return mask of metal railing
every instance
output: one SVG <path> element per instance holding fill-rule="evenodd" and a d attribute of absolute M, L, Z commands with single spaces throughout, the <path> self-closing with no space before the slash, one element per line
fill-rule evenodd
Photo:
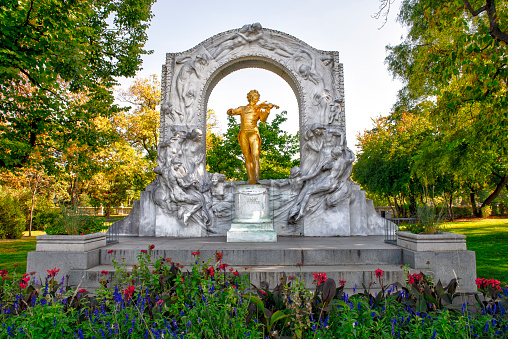
<path fill-rule="evenodd" d="M 407 225 L 416 224 L 420 222 L 420 220 L 416 218 L 389 218 L 385 220 L 384 224 L 385 236 L 385 243 L 397 244 L 397 236 L 396 232 L 400 225 Z M 383 212 L 382 215 L 383 217 Z"/>
<path fill-rule="evenodd" d="M 106 243 L 108 244 L 117 243 L 119 240 L 119 232 L 118 223 L 115 223 L 119 220 L 115 219 L 103 219 L 104 230 L 105 229 L 107 229 L 106 236 Z"/>

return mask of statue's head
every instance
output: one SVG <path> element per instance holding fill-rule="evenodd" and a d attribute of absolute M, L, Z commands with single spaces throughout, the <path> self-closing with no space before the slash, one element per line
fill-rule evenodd
<path fill-rule="evenodd" d="M 301 175 L 301 172 L 300 167 L 296 166 L 292 168 L 291 167 L 289 178 L 292 179 L 293 179 Z"/>
<path fill-rule="evenodd" d="M 335 147 L 331 150 L 331 155 L 333 159 L 337 159 L 338 158 L 342 155 L 343 151 L 343 147 L 340 145 Z"/>
<path fill-rule="evenodd" d="M 248 103 L 253 102 L 255 103 L 259 101 L 260 95 L 258 91 L 256 90 L 251 90 L 247 95 L 247 100 L 250 102 Z"/>
<path fill-rule="evenodd" d="M 200 140 L 202 137 L 203 133 L 202 133 L 201 129 L 193 129 L 192 132 L 189 133 L 188 138 L 193 140 L 200 141 Z"/>
<path fill-rule="evenodd" d="M 258 22 L 254 23 L 253 23 L 251 27 L 253 31 L 260 31 L 262 29 L 262 25 Z"/>

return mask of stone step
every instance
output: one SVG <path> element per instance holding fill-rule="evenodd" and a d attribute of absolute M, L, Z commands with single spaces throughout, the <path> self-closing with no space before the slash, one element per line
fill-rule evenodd
<path fill-rule="evenodd" d="M 222 252 L 222 262 L 232 265 L 243 266 L 275 266 L 279 265 L 290 266 L 299 263 L 310 266 L 361 265 L 402 265 L 402 250 L 394 245 L 390 248 L 365 249 L 343 248 L 307 248 L 254 249 L 246 247 L 242 248 L 219 248 L 211 250 L 205 249 L 153 249 L 152 254 L 152 259 L 162 258 L 168 258 L 183 265 L 189 265 L 197 260 L 205 261 L 211 258 L 211 262 L 215 262 L 215 252 Z M 114 248 L 106 247 L 101 249 L 100 260 L 101 265 L 113 265 L 112 260 L 129 265 L 135 265 L 138 261 L 138 256 L 143 248 Z M 199 259 L 191 254 L 196 250 L 200 252 Z M 112 249 L 114 253 L 109 253 Z"/>
<path fill-rule="evenodd" d="M 229 265 L 227 274 L 231 274 L 229 268 L 233 268 L 242 274 L 248 274 L 250 283 L 259 286 L 262 281 L 267 282 L 272 290 L 279 283 L 284 273 L 288 276 L 303 277 L 307 288 L 313 290 L 315 286 L 313 283 L 314 279 L 313 273 L 326 273 L 328 278 L 333 278 L 338 286 L 340 278 L 346 281 L 345 287 L 350 291 L 355 288 L 362 289 L 362 283 L 367 286 L 372 282 L 376 282 L 372 286 L 372 290 L 379 290 L 380 287 L 379 282 L 375 275 L 375 270 L 380 269 L 384 271 L 382 280 L 384 285 L 391 284 L 395 282 L 403 283 L 404 274 L 400 265 L 396 265 L 376 264 L 377 265 L 329 265 L 313 266 L 305 265 L 300 267 L 283 265 L 271 266 L 241 266 Z M 99 281 L 105 276 L 100 273 L 103 271 L 108 271 L 108 281 L 112 278 L 115 273 L 115 269 L 113 265 L 100 265 L 87 270 L 73 270 L 71 273 L 70 284 L 91 290 L 95 289 L 99 287 Z M 128 266 L 126 270 L 131 271 L 133 266 Z M 190 270 L 190 267 L 184 267 L 183 271 Z"/>

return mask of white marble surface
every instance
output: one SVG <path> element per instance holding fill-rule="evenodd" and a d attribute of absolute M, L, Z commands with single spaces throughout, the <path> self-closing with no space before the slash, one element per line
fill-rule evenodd
<path fill-rule="evenodd" d="M 270 213 L 270 205 L 269 190 L 267 186 L 263 185 L 237 185 L 235 192 L 235 212 L 233 221 L 231 225 L 231 229 L 227 232 L 227 242 L 272 242 L 277 241 L 277 234 L 274 229 L 272 219 Z"/>

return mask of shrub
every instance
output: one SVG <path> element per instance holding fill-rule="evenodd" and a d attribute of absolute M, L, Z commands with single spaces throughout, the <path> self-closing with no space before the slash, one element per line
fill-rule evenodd
<path fill-rule="evenodd" d="M 46 210 L 40 210 L 36 212 L 33 218 L 32 223 L 32 230 L 42 231 L 48 228 L 53 228 L 57 226 L 62 223 L 62 216 L 60 210 L 54 209 L 50 209 Z"/>
<path fill-rule="evenodd" d="M 22 233 L 25 228 L 25 217 L 19 205 L 10 195 L 0 195 L 0 239 L 18 239 L 22 237 Z"/>
<path fill-rule="evenodd" d="M 482 218 L 487 218 L 491 216 L 492 212 L 492 207 L 490 206 L 486 206 L 481 209 Z"/>
<path fill-rule="evenodd" d="M 467 206 L 462 206 L 458 207 L 453 207 L 453 212 L 454 218 L 461 219 L 459 218 L 470 217 L 472 214 L 471 207 Z"/>
<path fill-rule="evenodd" d="M 418 207 L 417 215 L 420 220 L 421 225 L 423 229 L 423 233 L 429 234 L 433 234 L 437 232 L 441 229 L 441 224 L 443 220 L 444 216 L 444 205 L 440 212 L 436 212 L 436 207 L 427 205 L 423 205 Z"/>
<path fill-rule="evenodd" d="M 84 214 L 79 209 L 73 208 L 67 208 L 61 205 L 61 210 L 56 219 L 55 219 L 45 227 L 46 233 L 50 235 L 65 235 L 88 234 L 98 232 L 104 229 L 103 223 L 100 219 Z"/>

